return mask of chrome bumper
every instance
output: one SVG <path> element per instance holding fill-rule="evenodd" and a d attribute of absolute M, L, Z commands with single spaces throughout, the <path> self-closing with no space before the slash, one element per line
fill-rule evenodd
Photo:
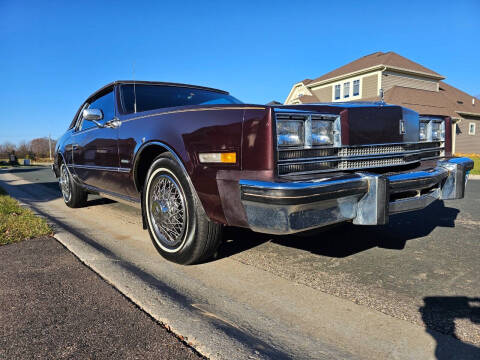
<path fill-rule="evenodd" d="M 426 171 L 418 171 L 387 176 L 373 173 L 356 173 L 341 177 L 315 180 L 303 182 L 267 182 L 251 180 L 240 180 L 241 197 L 249 226 L 253 231 L 275 234 L 286 234 L 298 232 L 349 220 L 358 225 L 379 225 L 388 223 L 389 214 L 422 209 L 438 199 L 446 200 L 463 198 L 469 171 L 473 168 L 473 160 L 466 158 L 450 158 L 452 159 L 439 161 L 434 169 Z"/>

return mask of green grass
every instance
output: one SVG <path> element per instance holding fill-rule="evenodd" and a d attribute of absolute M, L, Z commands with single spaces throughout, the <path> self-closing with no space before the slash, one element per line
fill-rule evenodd
<path fill-rule="evenodd" d="M 52 230 L 44 219 L 37 216 L 29 209 L 21 207 L 17 201 L 9 196 L 1 187 L 0 190 L 0 245 L 3 245 L 18 242 L 23 240 L 37 237 L 52 234 Z"/>
<path fill-rule="evenodd" d="M 480 157 L 471 157 L 474 162 L 474 167 L 471 172 L 471 174 L 480 175 Z"/>

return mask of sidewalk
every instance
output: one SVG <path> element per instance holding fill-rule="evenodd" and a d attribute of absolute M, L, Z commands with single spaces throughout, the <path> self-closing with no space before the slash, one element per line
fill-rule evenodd
<path fill-rule="evenodd" d="M 0 247 L 0 359 L 23 358 L 85 358 L 108 359 L 116 358 L 127 359 L 133 358 L 152 359 L 166 358 L 171 359 L 197 359 L 202 358 L 124 297 L 116 290 L 83 264 L 52 237 L 45 237 Z"/>

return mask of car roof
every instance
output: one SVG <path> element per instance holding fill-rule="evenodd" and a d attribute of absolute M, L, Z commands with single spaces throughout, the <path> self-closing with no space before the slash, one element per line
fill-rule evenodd
<path fill-rule="evenodd" d="M 89 96 L 89 99 L 96 96 L 101 93 L 108 88 L 117 85 L 127 84 L 146 85 L 157 85 L 177 87 L 185 87 L 198 89 L 216 92 L 228 95 L 230 94 L 226 91 L 218 89 L 207 87 L 188 84 L 179 83 L 165 82 L 155 81 L 133 80 L 116 80 L 104 86 Z"/>

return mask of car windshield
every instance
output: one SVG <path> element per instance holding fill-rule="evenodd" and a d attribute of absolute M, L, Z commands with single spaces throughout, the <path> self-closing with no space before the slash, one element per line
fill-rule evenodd
<path fill-rule="evenodd" d="M 224 93 L 194 88 L 176 86 L 136 84 L 134 89 L 134 84 L 126 84 L 121 86 L 121 92 L 123 108 L 126 113 L 130 113 L 134 112 L 134 91 L 136 98 L 136 104 L 137 112 L 152 110 L 162 108 L 192 105 L 233 104 L 241 104 L 242 102 L 232 96 Z"/>

